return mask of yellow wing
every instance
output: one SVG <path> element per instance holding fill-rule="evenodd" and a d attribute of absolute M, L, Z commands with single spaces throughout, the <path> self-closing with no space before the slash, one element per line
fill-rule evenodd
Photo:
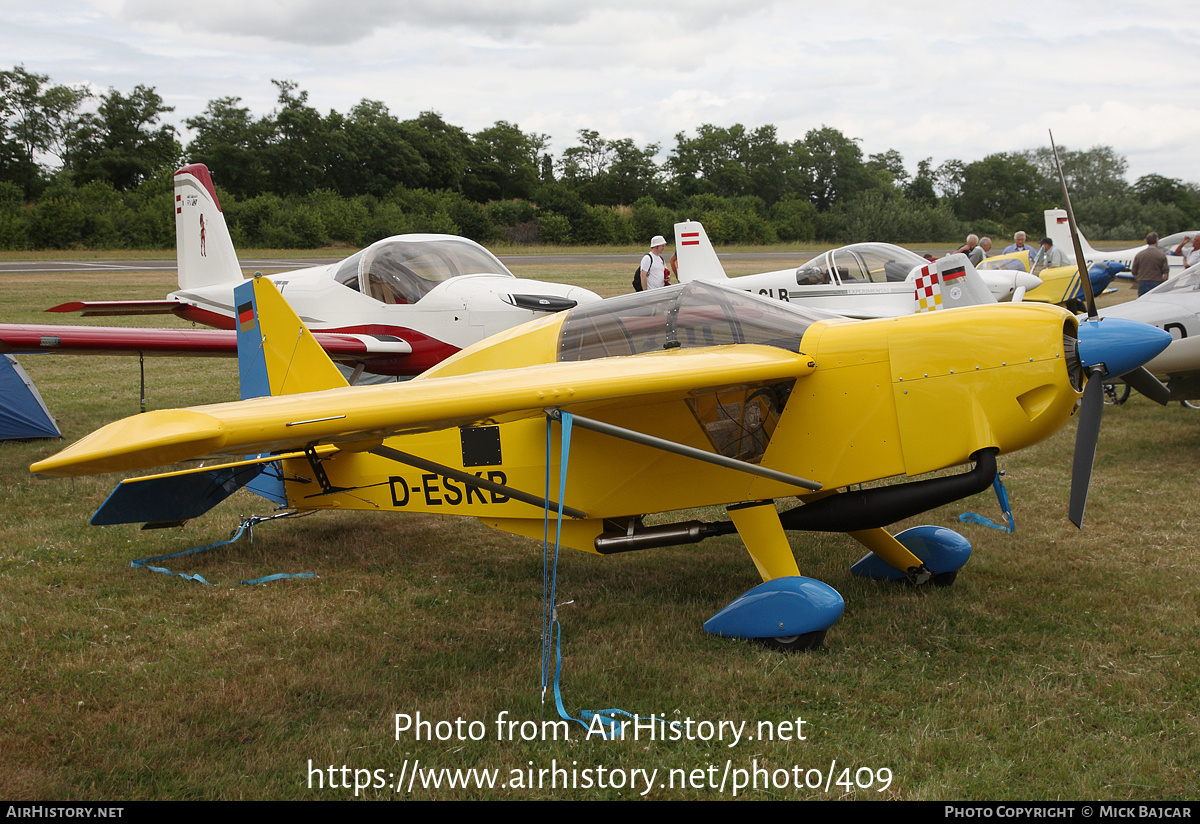
<path fill-rule="evenodd" d="M 30 468 L 37 475 L 70 476 L 145 469 L 195 458 L 300 449 L 311 444 L 373 445 L 390 435 L 541 415 L 544 408 L 593 410 L 636 397 L 646 401 L 686 396 L 708 388 L 770 382 L 807 375 L 814 370 L 806 356 L 773 347 L 744 345 L 690 350 L 675 350 L 594 361 L 555 363 L 386 385 L 343 388 L 182 409 L 153 411 L 111 423 Z"/>

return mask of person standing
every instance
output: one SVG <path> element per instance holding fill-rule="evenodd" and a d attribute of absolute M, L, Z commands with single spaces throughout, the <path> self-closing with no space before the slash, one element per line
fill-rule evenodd
<path fill-rule="evenodd" d="M 1190 241 L 1191 247 L 1185 258 L 1185 265 L 1188 269 L 1200 262 L 1200 242 L 1195 238 L 1185 236 L 1183 240 L 1175 249 L 1171 254 L 1184 256 L 1183 249 Z"/>
<path fill-rule="evenodd" d="M 1005 248 L 1003 254 L 1008 254 L 1016 252 L 1025 252 L 1029 257 L 1031 263 L 1034 256 L 1034 250 L 1030 247 L 1026 245 L 1027 234 L 1023 231 L 1019 231 L 1014 234 L 1014 243 Z"/>
<path fill-rule="evenodd" d="M 1146 236 L 1146 242 L 1147 248 L 1140 252 L 1134 258 L 1131 269 L 1132 274 L 1137 284 L 1139 297 L 1157 286 L 1166 280 L 1169 273 L 1169 263 L 1166 255 L 1158 246 L 1158 234 L 1153 232 Z"/>
<path fill-rule="evenodd" d="M 640 273 L 643 290 L 658 288 L 667 286 L 666 267 L 662 255 L 666 245 L 665 237 L 657 235 L 650 240 L 650 252 L 643 256 L 640 265 Z"/>

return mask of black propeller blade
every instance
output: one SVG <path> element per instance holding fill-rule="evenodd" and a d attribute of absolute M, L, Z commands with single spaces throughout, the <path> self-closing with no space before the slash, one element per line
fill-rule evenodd
<path fill-rule="evenodd" d="M 1124 381 L 1139 392 L 1160 405 L 1167 405 L 1170 399 L 1170 390 L 1149 371 L 1143 366 L 1121 376 Z"/>
<path fill-rule="evenodd" d="M 1078 415 L 1078 426 L 1073 461 L 1069 513 L 1071 522 L 1081 529 L 1098 440 L 1103 406 L 1103 387 L 1101 379 L 1104 371 L 1098 368 L 1090 371 Z"/>

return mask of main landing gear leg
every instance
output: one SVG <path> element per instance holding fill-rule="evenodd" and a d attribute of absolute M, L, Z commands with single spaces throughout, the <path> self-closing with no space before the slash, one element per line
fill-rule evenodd
<path fill-rule="evenodd" d="M 926 583 L 932 578 L 932 574 L 923 561 L 911 552 L 885 529 L 876 528 L 847 533 L 876 556 L 901 573 L 913 584 L 920 585 Z"/>
<path fill-rule="evenodd" d="M 773 500 L 729 507 L 728 513 L 759 572 L 764 582 L 781 577 L 800 575 L 791 547 L 781 523 Z"/>
<path fill-rule="evenodd" d="M 917 585 L 931 582 L 938 586 L 947 586 L 953 582 L 959 569 L 967 562 L 971 553 L 970 543 L 961 534 L 949 529 L 932 526 L 920 526 L 903 531 L 894 537 L 881 528 L 848 533 L 871 551 L 852 566 L 852 574 L 879 580 L 906 580 Z"/>

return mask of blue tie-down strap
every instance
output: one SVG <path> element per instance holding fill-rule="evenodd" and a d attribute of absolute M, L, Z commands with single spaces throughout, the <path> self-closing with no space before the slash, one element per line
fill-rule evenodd
<path fill-rule="evenodd" d="M 1004 524 L 997 524 L 985 516 L 975 513 L 965 513 L 959 516 L 959 521 L 965 523 L 976 523 L 991 528 L 1011 533 L 1015 532 L 1015 523 L 1006 490 L 1002 481 L 1003 472 L 998 472 L 993 484 L 1004 520 Z"/>
<path fill-rule="evenodd" d="M 145 558 L 131 561 L 131 567 L 144 569 L 163 574 L 176 576 L 210 586 L 215 586 L 200 575 L 172 571 L 166 568 L 152 565 L 157 562 L 199 553 L 234 543 L 246 534 L 251 534 L 254 526 L 264 521 L 297 514 L 289 512 L 263 518 L 256 516 L 244 519 L 229 539 L 178 552 Z M 286 578 L 316 578 L 315 573 L 278 573 L 253 579 L 240 581 L 239 583 L 249 585 L 269 582 Z"/>
<path fill-rule="evenodd" d="M 565 708 L 560 687 L 562 667 L 562 631 L 555 599 L 557 592 L 557 568 L 561 546 L 562 522 L 573 420 L 572 413 L 557 411 L 547 416 L 545 498 L 543 552 L 543 605 L 541 690 L 544 703 L 547 687 L 551 689 L 558 714 L 564 720 L 578 723 L 588 730 L 588 735 L 598 734 L 607 739 L 620 738 L 624 730 L 623 722 L 616 720 L 616 716 L 635 717 L 622 709 L 582 710 L 579 718 L 570 715 Z M 550 508 L 550 469 L 552 453 L 552 423 L 556 419 L 561 426 L 560 445 L 558 505 L 556 513 L 555 540 L 552 549 L 549 542 Z M 551 655 L 554 659 L 553 679 L 549 674 Z"/>

